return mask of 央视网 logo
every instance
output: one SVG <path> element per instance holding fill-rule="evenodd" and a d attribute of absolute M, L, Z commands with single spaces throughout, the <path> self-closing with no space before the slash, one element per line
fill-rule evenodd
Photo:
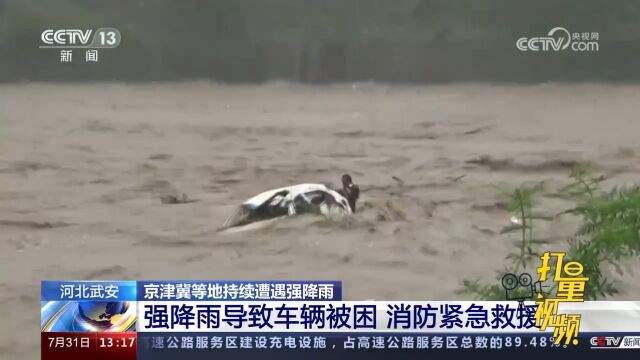
<path fill-rule="evenodd" d="M 524 52 L 528 51 L 539 52 L 557 52 L 569 49 L 578 52 L 595 52 L 599 51 L 599 32 L 594 32 L 570 33 L 566 28 L 560 27 L 555 27 L 548 32 L 546 36 L 532 37 L 521 37 L 516 42 L 517 49 Z"/>

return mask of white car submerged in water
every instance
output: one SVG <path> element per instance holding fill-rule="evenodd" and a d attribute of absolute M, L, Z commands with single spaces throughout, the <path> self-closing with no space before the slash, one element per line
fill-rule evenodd
<path fill-rule="evenodd" d="M 304 214 L 316 214 L 330 217 L 335 216 L 342 216 L 354 213 L 356 209 L 356 202 L 359 196 L 359 187 L 352 182 L 351 176 L 345 174 L 342 178 L 343 189 L 334 190 L 324 185 L 311 183 L 288 186 L 263 192 L 243 202 L 229 218 L 223 223 L 222 230 L 241 227 L 254 223 L 286 217 Z"/>

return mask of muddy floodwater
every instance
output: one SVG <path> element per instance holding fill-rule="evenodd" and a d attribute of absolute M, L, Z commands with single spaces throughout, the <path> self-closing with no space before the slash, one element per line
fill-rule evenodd
<path fill-rule="evenodd" d="M 542 181 L 551 190 L 567 183 L 573 165 L 589 160 L 602 173 L 613 174 L 605 187 L 640 182 L 640 86 L 546 84 L 527 86 L 465 84 L 429 86 L 392 86 L 368 83 L 316 86 L 271 83 L 263 85 L 223 85 L 206 82 L 187 83 L 50 85 L 46 84 L 0 85 L 0 289 L 2 322 L 0 359 L 35 359 L 39 357 L 39 281 L 47 279 L 342 279 L 345 299 L 412 300 L 469 299 L 457 293 L 464 278 L 492 282 L 506 263 L 505 256 L 514 249 L 518 234 L 499 234 L 511 216 L 498 201 L 499 188 Z M 308 216 L 277 222 L 259 230 L 223 235 L 216 230 L 242 201 L 264 190 L 299 183 L 314 182 L 338 185 L 342 173 L 350 173 L 361 188 L 359 212 L 352 218 L 336 222 Z M 540 250 L 565 250 L 576 219 L 563 218 L 540 225 L 538 233 L 549 241 Z M 625 261 L 623 276 L 613 275 L 621 291 L 614 299 L 628 300 L 640 298 L 640 260 Z M 549 197 L 541 197 L 535 209 L 554 214 L 572 204 Z"/>

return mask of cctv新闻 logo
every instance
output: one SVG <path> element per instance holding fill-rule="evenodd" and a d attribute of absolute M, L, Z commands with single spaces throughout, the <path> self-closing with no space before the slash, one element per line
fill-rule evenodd
<path fill-rule="evenodd" d="M 41 33 L 41 39 L 44 44 L 51 45 L 88 45 L 92 34 L 93 30 L 68 29 L 60 30 L 47 29 Z"/>
<path fill-rule="evenodd" d="M 94 48 L 114 48 L 119 45 L 121 38 L 120 32 L 114 28 L 100 28 L 95 31 L 91 29 L 46 29 L 41 34 L 41 48 L 71 48 L 75 47 Z"/>
<path fill-rule="evenodd" d="M 553 51 L 562 51 L 569 48 L 573 51 L 585 52 L 586 51 L 599 51 L 599 44 L 597 40 L 599 36 L 592 36 L 599 33 L 583 33 L 582 36 L 578 33 L 571 34 L 566 28 L 560 27 L 555 27 L 548 32 L 547 36 L 537 37 L 522 37 L 517 40 L 516 45 L 517 49 L 521 51 L 546 52 Z"/>
<path fill-rule="evenodd" d="M 616 348 L 621 345 L 622 337 L 604 336 L 599 336 L 595 337 L 591 337 L 590 342 L 593 348 Z"/>

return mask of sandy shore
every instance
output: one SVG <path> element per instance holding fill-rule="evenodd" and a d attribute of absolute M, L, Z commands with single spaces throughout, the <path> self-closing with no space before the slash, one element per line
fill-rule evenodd
<path fill-rule="evenodd" d="M 202 82 L 143 85 L 107 84 L 71 85 L 0 85 L 0 309 L 3 325 L 0 334 L 0 359 L 35 359 L 39 357 L 39 281 L 48 279 L 342 279 L 347 299 L 439 300 L 466 297 L 456 293 L 463 278 L 493 282 L 516 238 L 498 234 L 510 217 L 497 203 L 498 187 L 544 180 L 549 189 L 565 184 L 572 164 L 591 160 L 601 171 L 618 173 L 607 185 L 628 183 L 640 179 L 639 108 L 640 86 L 549 85 L 525 86 L 457 85 L 407 87 L 366 84 L 322 86 L 302 86 L 278 83 L 256 86 L 225 86 Z M 241 201 L 265 189 L 302 182 L 337 183 L 344 172 L 351 173 L 362 189 L 360 211 L 351 221 L 333 223 L 306 216 L 259 231 L 222 236 L 215 231 Z M 640 299 L 640 261 L 627 261 L 627 275 L 618 278 L 622 292 L 615 299 Z M 563 220 L 541 225 L 543 236 L 551 237 L 550 250 L 564 250 L 573 224 Z M 538 209 L 550 212 L 567 208 L 566 202 L 541 198 Z M 160 196 L 183 194 L 197 201 L 185 204 L 161 204 Z"/>

